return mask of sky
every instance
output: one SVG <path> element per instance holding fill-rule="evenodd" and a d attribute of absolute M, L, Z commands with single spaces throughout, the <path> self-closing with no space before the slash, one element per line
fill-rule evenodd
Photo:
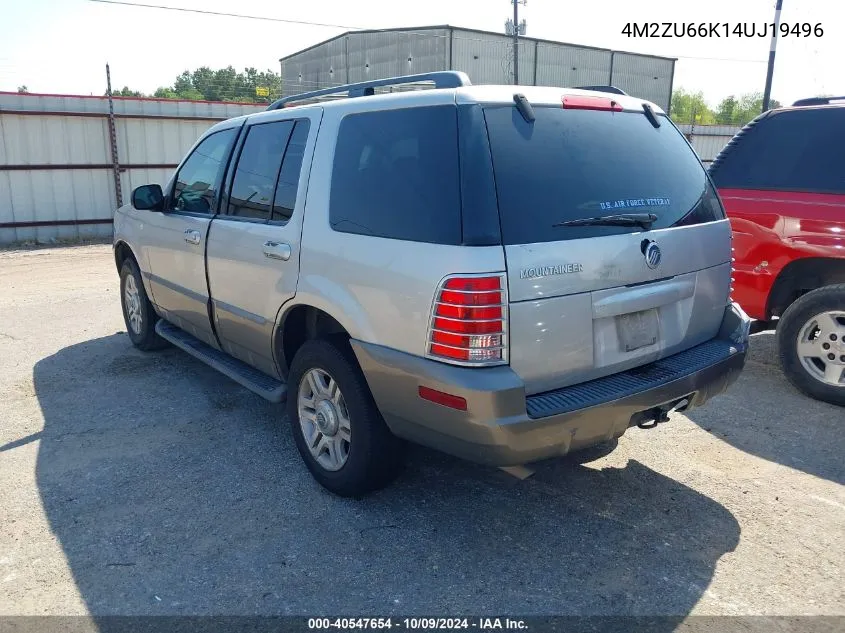
<path fill-rule="evenodd" d="M 101 95 L 105 90 L 105 63 L 110 63 L 113 84 L 149 93 L 163 85 L 170 85 L 179 73 L 202 66 L 269 69 L 279 71 L 278 58 L 351 29 L 445 24 L 501 32 L 513 8 L 509 0 L 239 0 L 126 0 L 134 2 L 325 23 L 333 27 L 299 25 L 96 3 L 89 0 L 0 0 L 0 91 L 12 91 L 25 84 L 31 92 Z M 703 94 L 712 107 L 726 96 L 764 90 L 770 38 L 632 38 L 621 33 L 626 24 L 647 22 L 744 24 L 772 22 L 776 0 L 597 0 L 590 2 L 569 0 L 529 0 L 519 13 L 527 22 L 527 36 L 677 58 L 674 86 Z M 822 24 L 822 37 L 779 39 L 772 97 L 784 103 L 819 94 L 845 95 L 841 42 L 845 40 L 845 0 L 783 0 L 782 23 Z"/>

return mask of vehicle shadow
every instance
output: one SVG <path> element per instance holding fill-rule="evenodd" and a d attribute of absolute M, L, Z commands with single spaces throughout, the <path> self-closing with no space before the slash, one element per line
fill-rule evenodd
<path fill-rule="evenodd" d="M 739 379 L 725 394 L 708 402 L 706 406 L 683 414 L 701 427 L 744 452 L 841 484 L 845 484 L 845 416 L 845 408 L 817 401 L 802 394 L 793 387 L 784 376 L 779 364 L 774 331 L 764 331 L 752 336 L 746 367 Z"/>
<path fill-rule="evenodd" d="M 45 422 L 38 455 L 37 480 L 48 520 L 63 549 L 79 591 L 92 615 L 274 614 L 343 615 L 477 614 L 666 615 L 655 627 L 670 630 L 694 607 L 710 583 L 718 559 L 737 545 L 741 529 L 733 515 L 715 501 L 633 460 L 622 468 L 595 469 L 568 458 L 542 463 L 533 478 L 521 481 L 498 470 L 484 468 L 420 448 L 411 450 L 409 467 L 393 486 L 362 500 L 338 499 L 317 486 L 301 462 L 279 407 L 267 403 L 175 349 L 147 355 L 134 350 L 123 333 L 63 348 L 35 365 L 34 384 Z"/>

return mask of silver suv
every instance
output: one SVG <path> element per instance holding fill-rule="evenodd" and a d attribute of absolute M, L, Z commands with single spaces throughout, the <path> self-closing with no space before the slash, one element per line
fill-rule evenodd
<path fill-rule="evenodd" d="M 698 157 L 659 107 L 616 92 L 538 87 L 472 86 L 463 73 L 447 72 L 351 85 L 283 99 L 263 112 L 220 122 L 201 136 L 166 186 L 140 186 L 116 216 L 114 247 L 127 330 L 134 345 L 146 351 L 169 341 L 270 401 L 286 403 L 298 450 L 316 480 L 336 494 L 357 496 L 387 484 L 399 472 L 405 439 L 492 466 L 520 465 L 618 438 L 632 425 L 652 426 L 674 411 L 697 406 L 729 387 L 744 365 L 750 321 L 731 299 L 731 234 L 721 203 Z M 385 85 L 434 83 L 435 89 L 377 93 Z M 346 99 L 320 99 L 331 93 L 346 93 Z"/>

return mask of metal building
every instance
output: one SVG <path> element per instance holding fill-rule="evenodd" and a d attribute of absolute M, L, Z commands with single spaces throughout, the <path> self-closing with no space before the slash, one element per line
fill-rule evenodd
<path fill-rule="evenodd" d="M 355 82 L 443 70 L 457 70 L 466 72 L 474 84 L 513 84 L 512 38 L 508 35 L 445 25 L 441 26 L 348 32 L 280 59 L 283 96 Z M 520 37 L 518 76 L 521 84 L 569 87 L 588 85 L 613 85 L 632 95 L 654 102 L 668 112 L 671 98 L 675 59 L 637 54 L 526 37 Z"/>

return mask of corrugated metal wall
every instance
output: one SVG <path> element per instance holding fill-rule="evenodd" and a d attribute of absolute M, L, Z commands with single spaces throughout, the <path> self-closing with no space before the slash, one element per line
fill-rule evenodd
<path fill-rule="evenodd" d="M 460 70 L 468 74 L 474 84 L 508 84 L 513 82 L 513 48 L 512 39 L 505 35 L 468 31 L 454 28 L 453 39 L 453 52 L 451 69 Z M 535 42 L 527 40 L 521 40 L 519 52 L 519 75 L 521 83 L 532 85 L 534 79 L 534 66 Z"/>
<path fill-rule="evenodd" d="M 433 29 L 429 32 L 392 31 L 369 33 L 363 33 L 356 37 L 347 36 L 348 46 L 349 83 L 435 71 L 443 69 L 448 62 L 449 40 L 448 30 Z"/>
<path fill-rule="evenodd" d="M 450 47 L 450 33 L 448 29 L 432 29 L 424 32 L 404 31 L 363 32 L 352 35 L 344 35 L 303 51 L 293 59 L 282 64 L 282 94 L 289 95 L 348 83 L 442 70 L 448 67 Z"/>
<path fill-rule="evenodd" d="M 261 105 L 220 102 L 114 97 L 114 111 L 116 116 L 156 116 L 168 118 L 200 118 L 223 119 L 237 116 L 260 109 Z M 0 111 L 5 112 L 21 111 L 26 112 L 47 112 L 105 114 L 109 111 L 106 97 L 93 96 L 26 94 L 0 92 Z"/>
<path fill-rule="evenodd" d="M 282 95 L 294 94 L 345 83 L 349 81 L 346 71 L 346 39 L 342 37 L 328 41 L 317 48 L 308 49 L 299 53 L 296 64 L 284 64 L 282 68 Z"/>
<path fill-rule="evenodd" d="M 508 84 L 513 82 L 512 38 L 504 34 L 448 27 L 351 32 L 282 59 L 283 94 L 288 95 L 354 82 L 450 69 L 466 72 L 474 84 Z M 519 79 L 521 84 L 564 86 L 615 84 L 632 95 L 651 100 L 667 110 L 671 99 L 674 60 L 527 38 L 520 38 Z"/>
<path fill-rule="evenodd" d="M 111 232 L 110 220 L 117 205 L 107 119 L 108 104 L 106 98 L 51 95 L 25 95 L 0 93 L 0 243 L 108 236 Z M 125 202 L 134 186 L 150 183 L 165 183 L 187 150 L 204 130 L 220 120 L 264 109 L 261 105 L 134 99 L 114 99 L 121 184 Z"/>
<path fill-rule="evenodd" d="M 705 164 L 710 163 L 741 128 L 736 126 L 718 125 L 694 125 L 685 124 L 677 126 L 688 139 L 698 155 Z"/>
<path fill-rule="evenodd" d="M 115 200 L 114 183 L 110 170 L 99 168 L 80 168 L 84 165 L 110 165 L 106 118 L 77 117 L 72 119 L 54 116 L 46 117 L 4 113 L 0 110 L 0 129 L 2 136 L 0 149 L 0 225 L 75 220 L 91 220 L 109 216 L 103 212 Z M 31 239 L 85 237 L 102 234 L 111 227 L 91 224 L 75 226 L 51 226 L 43 229 L 20 227 L 0 228 L 0 243 Z M 44 169 L 44 165 L 74 165 L 72 169 Z"/>
<path fill-rule="evenodd" d="M 552 86 L 607 85 L 610 79 L 611 59 L 611 50 L 590 49 L 567 45 L 538 42 L 538 61 L 536 85 Z"/>
<path fill-rule="evenodd" d="M 651 101 L 668 112 L 670 104 L 674 66 L 674 60 L 617 52 L 613 52 L 612 84 L 631 95 Z"/>

